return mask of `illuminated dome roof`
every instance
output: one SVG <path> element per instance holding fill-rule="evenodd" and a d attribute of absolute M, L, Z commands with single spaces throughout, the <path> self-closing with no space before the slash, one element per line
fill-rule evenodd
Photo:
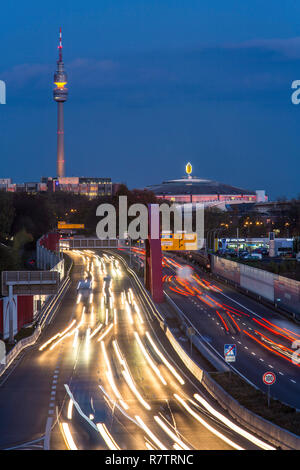
<path fill-rule="evenodd" d="M 215 194 L 224 195 L 256 195 L 255 191 L 243 189 L 211 180 L 205 179 L 201 179 L 197 177 L 190 177 L 192 176 L 179 179 L 165 181 L 160 184 L 156 185 L 147 186 L 147 189 L 153 192 L 158 196 L 177 195 L 217 195 Z"/>

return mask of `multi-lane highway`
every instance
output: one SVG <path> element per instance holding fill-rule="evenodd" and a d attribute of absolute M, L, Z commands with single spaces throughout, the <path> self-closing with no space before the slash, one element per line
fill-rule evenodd
<path fill-rule="evenodd" d="M 126 268 L 114 255 L 96 255 L 90 251 L 71 253 L 74 263 L 71 286 L 54 318 L 35 346 L 23 353 L 0 380 L 0 402 L 5 405 L 0 407 L 0 448 L 91 449 L 168 449 L 270 449 L 274 448 L 238 427 L 210 398 L 179 359 L 146 308 L 143 290 L 132 281 Z M 92 282 L 92 290 L 85 296 L 77 291 L 78 281 L 88 277 Z"/>
<path fill-rule="evenodd" d="M 292 344 L 300 339 L 300 327 L 293 322 L 283 317 L 276 312 L 230 287 L 214 280 L 206 273 L 192 266 L 190 275 L 181 270 L 187 264 L 175 255 L 169 254 L 163 258 L 164 270 L 164 289 L 191 322 L 198 335 L 207 342 L 219 357 L 224 358 L 224 343 L 234 343 L 237 347 L 237 356 L 236 361 L 232 366 L 237 372 L 263 391 L 268 391 L 262 380 L 263 375 L 267 370 L 276 373 L 276 381 L 271 390 L 272 396 L 300 410 L 300 371 L 299 356 L 295 354 L 299 346 L 293 349 Z M 136 254 L 143 257 L 143 252 L 139 249 Z"/>

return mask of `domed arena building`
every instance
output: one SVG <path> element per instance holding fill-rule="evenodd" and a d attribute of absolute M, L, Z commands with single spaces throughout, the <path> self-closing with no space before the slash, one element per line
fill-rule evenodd
<path fill-rule="evenodd" d="M 215 206 L 226 211 L 226 205 L 250 203 L 263 202 L 268 200 L 264 190 L 248 190 L 207 179 L 199 178 L 191 175 L 192 171 L 192 166 L 189 162 L 186 166 L 186 176 L 180 179 L 165 181 L 160 184 L 148 186 L 145 189 L 152 191 L 159 199 L 165 199 L 177 204 L 190 203 L 202 203 L 206 206 Z"/>

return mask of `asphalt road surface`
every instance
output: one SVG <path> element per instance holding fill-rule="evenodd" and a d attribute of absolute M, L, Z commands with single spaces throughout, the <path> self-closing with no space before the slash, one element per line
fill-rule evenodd
<path fill-rule="evenodd" d="M 36 345 L 25 351 L 0 379 L 0 448 L 49 449 L 188 449 L 224 450 L 269 448 L 273 447 L 247 434 L 231 420 L 212 402 L 175 353 L 141 301 L 144 294 L 132 281 L 123 264 L 114 256 L 98 255 L 86 251 L 73 253 L 72 283 L 53 320 L 45 329 Z M 85 278 L 92 280 L 92 290 L 77 290 L 78 282 Z M 202 314 L 201 310 L 191 302 L 192 311 L 196 317 Z M 216 328 L 215 321 L 211 319 L 212 331 Z"/>
<path fill-rule="evenodd" d="M 190 320 L 198 334 L 208 342 L 220 357 L 224 358 L 224 345 L 232 343 L 237 345 L 237 352 L 236 361 L 231 364 L 234 369 L 263 391 L 268 391 L 262 380 L 263 375 L 267 370 L 276 374 L 276 382 L 271 387 L 271 396 L 300 410 L 300 382 L 299 355 L 294 356 L 298 363 L 293 362 L 293 355 L 300 346 L 300 342 L 296 349 L 292 347 L 293 341 L 300 341 L 300 327 L 293 322 L 285 318 L 273 310 L 246 296 L 231 287 L 219 282 L 200 270 L 193 269 L 190 276 L 186 273 L 181 271 L 181 267 L 185 265 L 180 259 L 172 255 L 165 257 L 166 263 L 164 269 L 164 289 Z M 180 277 L 183 272 L 183 278 Z"/>

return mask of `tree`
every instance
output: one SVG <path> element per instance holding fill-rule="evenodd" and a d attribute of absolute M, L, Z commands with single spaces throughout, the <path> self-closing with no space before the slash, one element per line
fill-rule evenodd
<path fill-rule="evenodd" d="M 0 272 L 4 270 L 14 270 L 18 269 L 18 263 L 10 247 L 6 247 L 2 245 L 0 245 Z"/>
<path fill-rule="evenodd" d="M 13 195 L 9 193 L 0 192 L 0 237 L 3 241 L 8 238 L 11 232 L 11 229 L 15 215 L 15 211 L 13 203 Z"/>

